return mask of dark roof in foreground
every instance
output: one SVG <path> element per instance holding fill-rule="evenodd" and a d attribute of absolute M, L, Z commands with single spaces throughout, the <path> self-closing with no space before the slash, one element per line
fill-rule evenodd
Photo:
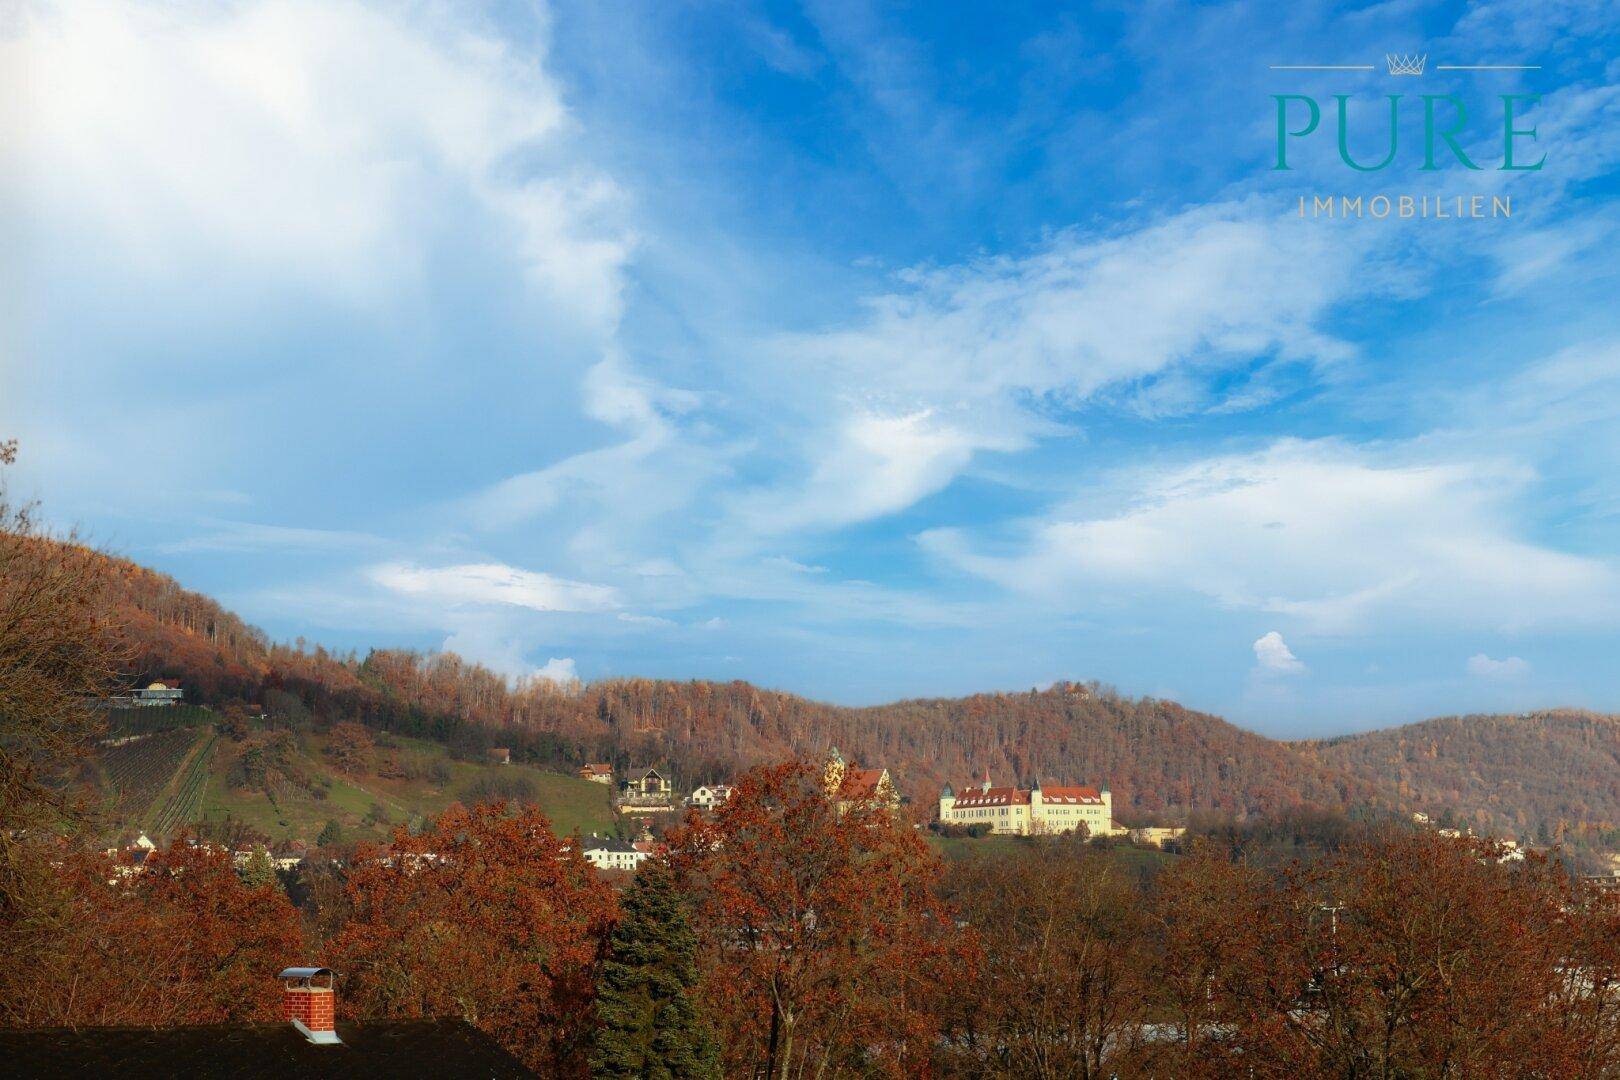
<path fill-rule="evenodd" d="M 460 1077 L 529 1077 L 534 1075 L 483 1032 L 460 1020 L 338 1022 L 339 1046 L 313 1045 L 289 1023 L 200 1026 L 165 1028 L 0 1029 L 0 1071 L 15 1077 L 157 1077 L 192 1076 L 245 1078 L 427 1076 Z"/>

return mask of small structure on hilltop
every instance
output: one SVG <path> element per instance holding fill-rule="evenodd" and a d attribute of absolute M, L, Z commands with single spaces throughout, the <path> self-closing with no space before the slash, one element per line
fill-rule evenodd
<path fill-rule="evenodd" d="M 877 805 L 892 811 L 897 810 L 901 803 L 899 794 L 886 768 L 860 768 L 846 761 L 835 746 L 823 768 L 823 786 L 829 797 L 836 798 L 840 814 L 855 804 Z"/>
<path fill-rule="evenodd" d="M 510 765 L 511 761 L 511 752 L 509 748 L 503 747 L 495 747 L 489 749 L 488 753 L 492 762 L 499 765 Z"/>
<path fill-rule="evenodd" d="M 606 763 L 590 763 L 581 767 L 579 771 L 580 778 L 605 785 L 611 785 L 613 781 L 613 770 L 611 765 Z"/>
<path fill-rule="evenodd" d="M 1030 789 L 993 786 L 988 767 L 980 784 L 964 786 L 959 794 L 948 783 L 940 793 L 939 813 L 941 824 L 970 826 L 985 823 L 993 833 L 1020 835 L 1056 834 L 1072 832 L 1084 824 L 1090 837 L 1113 835 L 1123 831 L 1113 823 L 1111 794 L 1106 785 L 1099 789 L 1084 786 L 1052 785 L 1044 787 L 1037 780 Z"/>
<path fill-rule="evenodd" d="M 180 704 L 184 696 L 184 692 L 177 679 L 166 678 L 151 683 L 145 687 L 135 689 L 126 694 L 116 695 L 106 700 L 107 707 L 116 708 L 170 707 Z"/>

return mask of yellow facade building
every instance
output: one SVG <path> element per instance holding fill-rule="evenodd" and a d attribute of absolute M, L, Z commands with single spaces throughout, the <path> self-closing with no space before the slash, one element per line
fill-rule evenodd
<path fill-rule="evenodd" d="M 1084 825 L 1089 836 L 1113 835 L 1117 830 L 1112 818 L 1111 794 L 1106 786 L 1100 789 L 1082 786 L 1062 785 L 1041 786 L 1039 782 L 1029 789 L 993 786 L 987 769 L 982 783 L 963 788 L 958 794 L 948 783 L 940 793 L 939 816 L 942 824 L 968 826 L 986 823 L 994 834 L 1035 835 L 1069 833 Z"/>

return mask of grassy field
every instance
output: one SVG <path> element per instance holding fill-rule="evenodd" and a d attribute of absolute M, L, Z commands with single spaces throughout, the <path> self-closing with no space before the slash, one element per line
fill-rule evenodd
<path fill-rule="evenodd" d="M 231 787 L 227 779 L 240 753 L 240 745 L 215 733 L 213 714 L 204 709 L 136 711 L 171 714 L 160 718 L 139 717 L 154 734 L 122 746 L 102 749 L 95 769 L 114 830 L 143 829 L 156 839 L 202 821 L 236 820 L 275 839 L 300 839 L 313 843 L 328 821 L 338 821 L 346 840 L 385 838 L 395 825 L 432 817 L 456 801 L 465 801 L 479 786 L 517 792 L 546 812 L 557 832 L 612 832 L 614 823 L 608 787 L 519 764 L 505 766 L 455 761 L 442 744 L 379 734 L 376 764 L 392 759 L 413 763 L 416 779 L 386 778 L 373 772 L 358 776 L 340 774 L 325 757 L 326 736 L 307 732 L 296 733 L 291 765 L 310 782 L 278 785 L 275 794 Z"/>
<path fill-rule="evenodd" d="M 211 820 L 235 819 L 276 839 L 302 839 L 312 843 L 330 820 L 338 821 L 346 840 L 384 838 L 395 825 L 433 816 L 460 799 L 470 786 L 485 778 L 524 785 L 561 835 L 574 831 L 612 832 L 613 818 L 607 787 L 517 764 L 502 766 L 453 761 L 443 746 L 430 742 L 389 736 L 378 753 L 405 753 L 423 762 L 441 762 L 450 779 L 442 784 L 425 779 L 389 779 L 374 775 L 346 776 L 333 769 L 324 757 L 325 737 L 307 734 L 299 737 L 296 763 L 318 784 L 312 791 L 283 787 L 274 798 L 262 791 L 243 791 L 226 783 L 233 754 L 218 754 L 198 815 Z"/>

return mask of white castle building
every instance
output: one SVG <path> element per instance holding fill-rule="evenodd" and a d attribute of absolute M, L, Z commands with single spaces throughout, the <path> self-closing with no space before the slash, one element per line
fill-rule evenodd
<path fill-rule="evenodd" d="M 1111 793 L 1106 786 L 1099 789 L 1084 786 L 1054 785 L 1042 787 L 1038 781 L 1029 789 L 993 786 L 987 768 L 982 783 L 964 788 L 959 794 L 948 784 L 940 791 L 939 819 L 944 824 L 968 826 L 987 823 L 993 833 L 1021 835 L 1068 833 L 1085 824 L 1089 836 L 1112 835 L 1117 831 L 1113 821 Z"/>

